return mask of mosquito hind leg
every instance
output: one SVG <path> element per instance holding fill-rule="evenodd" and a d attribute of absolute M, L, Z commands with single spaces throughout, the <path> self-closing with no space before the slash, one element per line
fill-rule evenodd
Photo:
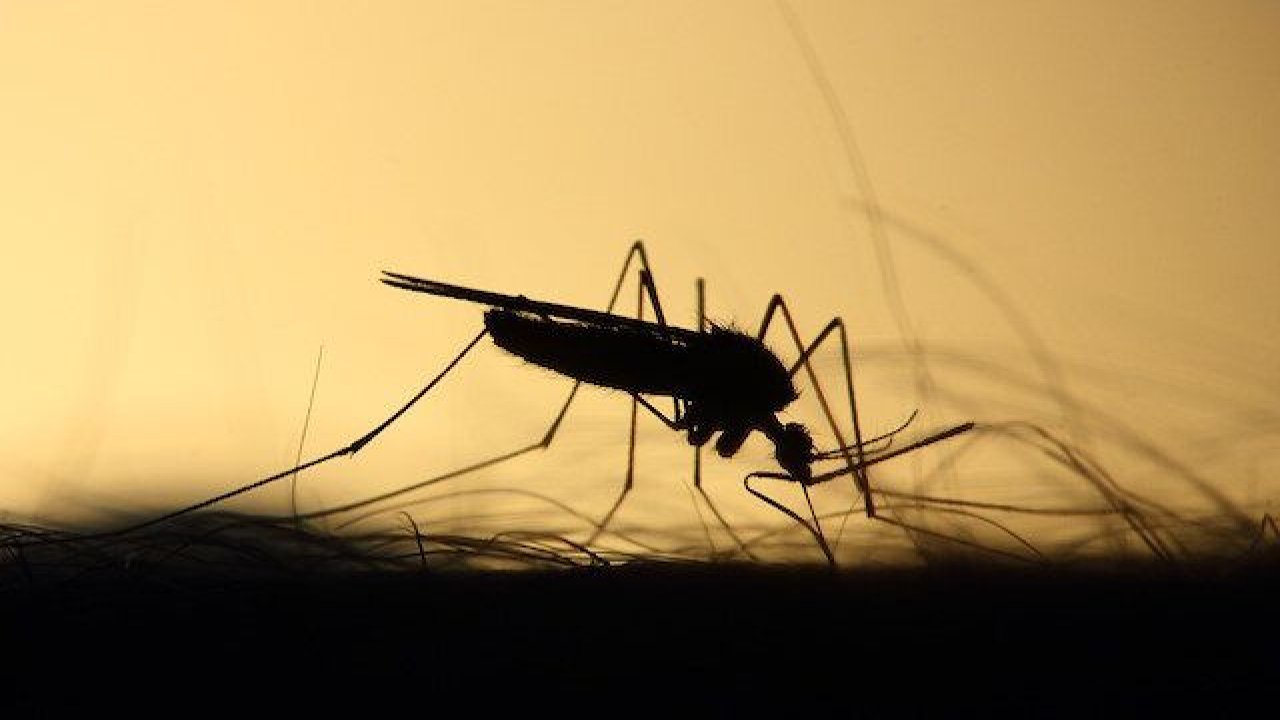
<path fill-rule="evenodd" d="M 110 534 L 125 534 L 148 527 L 200 510 L 291 476 L 339 457 L 356 454 L 402 416 L 446 377 L 487 334 L 487 330 L 482 330 L 430 381 L 395 412 L 372 429 L 348 445 L 334 451 L 291 468 L 218 495 L 131 526 L 114 531 Z"/>
<path fill-rule="evenodd" d="M 494 455 L 464 467 L 409 486 L 317 513 L 312 516 L 339 514 L 400 497 L 410 492 L 497 466 L 532 452 L 549 448 L 558 434 L 581 387 L 581 381 L 575 381 L 546 430 L 538 440 L 510 451 Z M 639 314 L 643 315 L 643 304 L 647 299 L 662 324 L 665 320 L 646 252 L 642 242 L 637 240 L 629 249 L 605 307 L 605 312 L 612 312 L 617 305 L 621 290 L 634 261 L 639 264 L 640 286 L 638 302 Z M 628 472 L 623 492 L 605 519 L 596 525 L 593 539 L 601 533 L 634 483 L 634 458 L 636 411 L 633 403 L 628 460 Z M 406 410 L 408 406 L 358 441 L 356 445 L 363 446 Z M 461 354 L 467 353 L 483 336 L 483 331 Z M 461 359 L 460 355 L 450 367 Z"/>
<path fill-rule="evenodd" d="M 112 532 L 117 535 L 132 532 L 206 508 L 343 456 L 353 455 L 365 447 L 407 412 L 451 372 L 487 334 L 487 330 L 481 330 L 447 365 L 444 369 L 390 416 L 348 445 L 283 471 L 157 517 Z M 581 382 L 575 382 L 547 430 L 537 442 L 510 452 L 499 454 L 475 464 L 457 474 L 465 474 L 506 461 L 535 450 L 549 447 L 559 430 L 580 387 Z M 636 256 L 649 275 L 651 287 L 652 275 L 642 242 L 637 241 L 629 250 L 606 309 L 610 313 L 616 304 L 617 297 L 632 261 Z M 650 299 L 658 309 L 656 289 L 648 292 Z"/>

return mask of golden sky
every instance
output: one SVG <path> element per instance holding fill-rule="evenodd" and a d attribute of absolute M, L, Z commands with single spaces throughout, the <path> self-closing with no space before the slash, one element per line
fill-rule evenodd
<path fill-rule="evenodd" d="M 1280 196 L 1280 6 L 1272 2 L 791 2 L 859 147 L 861 166 L 851 167 L 834 116 L 775 2 L 158 2 L 0 2 L 0 234 L 6 262 L 0 292 L 7 352 L 0 384 L 0 508 L 51 523 L 97 509 L 173 508 L 292 464 L 319 346 L 326 348 L 306 454 L 326 453 L 364 432 L 430 377 L 479 329 L 480 308 L 391 290 L 375 282 L 382 268 L 573 304 L 600 306 L 631 240 L 646 239 L 672 316 L 691 322 L 693 278 L 707 277 L 711 316 L 754 327 L 772 291 L 785 293 L 808 333 L 841 314 L 858 346 L 859 391 L 872 429 L 887 429 L 920 407 L 922 430 L 968 419 L 1043 422 L 1090 450 L 1136 489 L 1211 513 L 1201 480 L 1252 516 L 1275 510 L 1280 388 L 1280 241 L 1273 205 Z M 310 508 L 406 484 L 540 437 L 568 384 L 488 348 L 356 460 L 341 460 L 304 478 L 301 500 Z M 598 515 L 613 496 L 625 456 L 625 399 L 595 391 L 575 411 L 558 448 L 474 484 L 535 489 Z M 693 524 L 683 439 L 656 427 L 645 428 L 635 524 Z M 950 478 L 948 491 L 992 498 L 1021 493 L 1078 507 L 1089 495 L 1006 446 L 976 440 L 979 473 Z M 740 490 L 743 471 L 771 466 L 768 446 L 754 442 L 734 464 L 709 458 L 713 491 L 734 512 L 785 525 Z M 919 487 L 937 458 L 923 456 L 883 471 L 884 481 Z M 286 488 L 264 490 L 237 506 L 281 510 Z M 462 523 L 479 499 L 430 511 Z M 833 355 L 821 367 L 829 383 L 840 376 Z"/>

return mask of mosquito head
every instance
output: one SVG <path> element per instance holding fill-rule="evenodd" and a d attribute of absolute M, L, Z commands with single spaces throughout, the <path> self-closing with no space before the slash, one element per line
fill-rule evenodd
<path fill-rule="evenodd" d="M 782 426 L 769 436 L 775 444 L 775 456 L 780 466 L 790 474 L 794 480 L 807 485 L 812 476 L 810 466 L 813 456 L 814 443 L 809 432 L 802 424 L 793 422 Z"/>

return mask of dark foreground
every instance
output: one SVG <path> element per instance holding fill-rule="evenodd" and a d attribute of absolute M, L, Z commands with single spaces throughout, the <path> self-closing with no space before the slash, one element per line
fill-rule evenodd
<path fill-rule="evenodd" d="M 297 711 L 373 716 L 381 710 L 427 714 L 539 709 L 576 715 L 703 713 L 726 715 L 835 711 L 841 716 L 1133 715 L 1223 713 L 1233 717 L 1274 710 L 1280 679 L 1276 563 L 1266 562 L 1222 572 L 1180 573 L 1141 567 L 1124 570 L 915 570 L 848 573 L 735 566 L 642 566 L 548 573 L 367 574 L 328 578 L 168 584 L 163 578 L 87 580 L 5 587 L 0 595 L 0 685 L 8 718 L 115 711 L 174 714 L 215 709 L 253 716 Z"/>

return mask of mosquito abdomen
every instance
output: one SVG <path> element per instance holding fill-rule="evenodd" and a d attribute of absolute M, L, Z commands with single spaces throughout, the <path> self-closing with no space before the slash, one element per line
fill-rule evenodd
<path fill-rule="evenodd" d="M 550 320 L 501 309 L 491 309 L 485 313 L 485 325 L 497 346 L 536 365 L 591 384 L 636 393 L 685 397 L 688 391 L 688 348 L 681 343 L 654 333 Z"/>
<path fill-rule="evenodd" d="M 730 425 L 756 426 L 794 400 L 797 395 L 786 368 L 761 342 L 736 330 L 714 327 L 711 332 L 689 335 L 667 335 L 658 327 L 651 331 L 559 321 L 504 309 L 492 309 L 485 313 L 485 324 L 496 345 L 536 365 L 591 384 L 633 393 L 672 396 L 694 402 L 711 425 L 718 428 Z"/>

